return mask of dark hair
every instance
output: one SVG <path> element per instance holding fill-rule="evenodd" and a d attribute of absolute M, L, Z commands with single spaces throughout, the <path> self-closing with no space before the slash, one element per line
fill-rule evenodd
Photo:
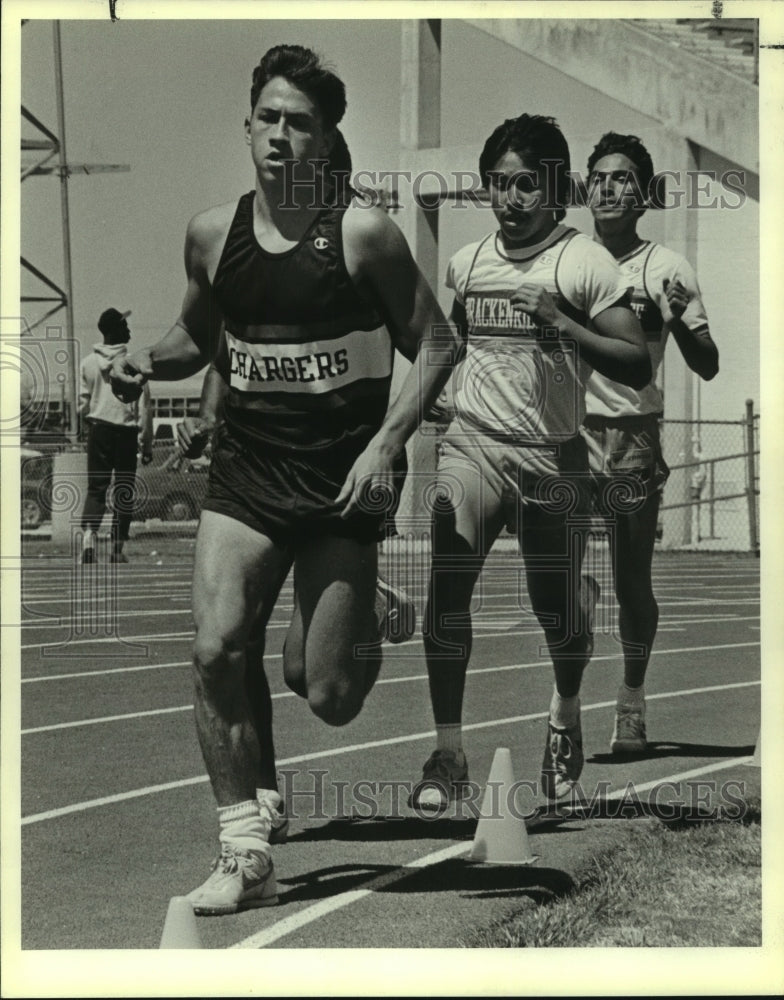
<path fill-rule="evenodd" d="M 654 168 L 651 156 L 641 140 L 636 135 L 625 135 L 612 132 L 604 134 L 596 145 L 588 160 L 587 166 L 589 174 L 599 159 L 614 154 L 620 154 L 625 156 L 634 164 L 640 189 L 644 195 L 649 192 L 651 183 L 654 176 Z"/>
<path fill-rule="evenodd" d="M 274 77 L 283 77 L 307 95 L 318 108 L 327 128 L 334 128 L 343 118 L 346 108 L 345 86 L 337 76 L 323 65 L 318 55 L 309 49 L 298 45 L 279 45 L 268 50 L 253 71 L 250 96 L 251 110 L 255 107 L 262 89 Z"/>
<path fill-rule="evenodd" d="M 297 45 L 279 45 L 268 50 L 253 71 L 250 99 L 252 111 L 264 86 L 274 77 L 283 77 L 303 92 L 317 107 L 327 128 L 335 130 L 335 139 L 324 170 L 337 192 L 348 194 L 350 190 L 349 180 L 352 169 L 352 159 L 343 135 L 337 126 L 344 116 L 346 108 L 345 86 L 337 76 L 323 65 L 318 55 L 311 50 Z"/>
<path fill-rule="evenodd" d="M 506 152 L 514 152 L 536 170 L 545 169 L 547 178 L 554 177 L 554 192 L 548 184 L 547 201 L 553 201 L 557 222 L 564 218 L 570 186 L 570 155 L 567 142 L 554 118 L 545 116 L 523 114 L 516 118 L 506 120 L 496 128 L 486 141 L 479 160 L 479 172 L 485 188 L 489 185 L 492 168 Z"/>

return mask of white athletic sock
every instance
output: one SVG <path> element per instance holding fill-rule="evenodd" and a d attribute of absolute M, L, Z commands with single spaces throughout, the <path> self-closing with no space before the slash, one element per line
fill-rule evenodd
<path fill-rule="evenodd" d="M 568 697 L 562 697 L 555 688 L 550 705 L 550 721 L 558 729 L 570 728 L 576 724 L 580 715 L 580 702 L 579 695 Z"/>
<path fill-rule="evenodd" d="M 460 722 L 456 724 L 436 725 L 437 745 L 437 749 L 451 751 L 455 753 L 462 750 L 462 726 Z"/>
<path fill-rule="evenodd" d="M 263 802 L 269 804 L 273 809 L 278 809 L 282 803 L 282 798 L 278 791 L 273 789 L 257 788 L 256 791 L 256 796 L 259 803 Z"/>
<path fill-rule="evenodd" d="M 280 813 L 280 808 L 282 804 L 282 798 L 276 790 L 257 788 L 256 791 L 257 801 L 260 808 L 260 815 L 264 828 L 264 838 L 268 843 L 272 830 L 272 813 Z"/>
<path fill-rule="evenodd" d="M 644 707 L 645 703 L 644 684 L 637 688 L 631 688 L 622 682 L 618 690 L 617 697 L 617 707 L 622 707 L 639 709 Z"/>
<path fill-rule="evenodd" d="M 258 802 L 254 799 L 241 802 L 217 809 L 220 827 L 219 842 L 244 850 L 269 851 L 268 834 L 265 830 L 269 822 L 261 818 Z"/>
<path fill-rule="evenodd" d="M 82 550 L 95 547 L 95 532 L 91 529 L 86 529 L 83 534 L 82 543 Z"/>

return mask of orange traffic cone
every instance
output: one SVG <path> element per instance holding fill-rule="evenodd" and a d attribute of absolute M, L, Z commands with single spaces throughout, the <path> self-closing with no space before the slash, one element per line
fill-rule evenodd
<path fill-rule="evenodd" d="M 469 860 L 497 864 L 530 864 L 536 860 L 530 849 L 525 821 L 522 817 L 514 815 L 510 808 L 510 794 L 515 782 L 511 760 L 511 754 L 509 748 L 497 748 L 492 765 Z"/>
<path fill-rule="evenodd" d="M 170 899 L 160 944 L 160 949 L 198 949 L 202 948 L 195 915 L 191 902 L 185 896 L 177 896 Z"/>

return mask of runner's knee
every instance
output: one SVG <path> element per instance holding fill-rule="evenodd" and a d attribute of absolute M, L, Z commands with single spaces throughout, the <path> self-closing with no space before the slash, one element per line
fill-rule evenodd
<path fill-rule="evenodd" d="M 208 627 L 202 627 L 197 630 L 193 648 L 193 664 L 196 675 L 204 683 L 210 683 L 226 677 L 242 650 L 224 634 L 220 630 Z"/>
<path fill-rule="evenodd" d="M 652 587 L 650 577 L 642 578 L 633 574 L 617 574 L 615 590 L 619 607 L 627 613 L 649 617 L 658 616 L 658 605 Z"/>
<path fill-rule="evenodd" d="M 345 679 L 309 684 L 307 694 L 309 706 L 314 714 L 327 724 L 338 727 L 346 725 L 356 717 L 361 709 L 363 700 L 359 688 Z"/>

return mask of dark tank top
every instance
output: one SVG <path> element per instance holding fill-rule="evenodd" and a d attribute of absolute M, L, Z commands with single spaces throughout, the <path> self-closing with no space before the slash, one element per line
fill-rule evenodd
<path fill-rule="evenodd" d="M 282 253 L 269 253 L 260 246 L 253 231 L 254 191 L 240 197 L 213 282 L 213 292 L 225 319 L 216 365 L 229 388 L 225 404 L 225 417 L 228 430 L 263 446 L 263 450 L 317 452 L 330 459 L 360 452 L 379 427 L 388 407 L 394 346 L 377 310 L 360 297 L 345 267 L 341 227 L 348 202 L 321 211 L 296 246 Z"/>

